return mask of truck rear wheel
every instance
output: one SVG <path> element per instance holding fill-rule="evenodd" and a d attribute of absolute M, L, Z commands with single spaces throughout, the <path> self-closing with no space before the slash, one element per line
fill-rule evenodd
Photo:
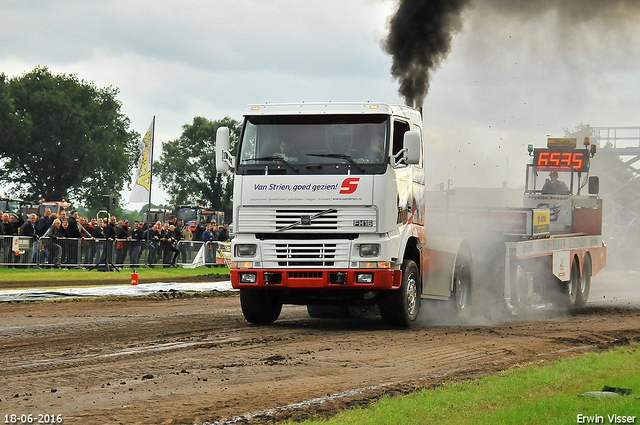
<path fill-rule="evenodd" d="M 384 294 L 379 304 L 380 313 L 383 320 L 388 324 L 393 326 L 408 327 L 417 319 L 420 306 L 420 299 L 421 281 L 419 269 L 414 261 L 410 260 L 404 260 L 402 267 L 402 281 L 401 286 L 398 290 L 390 291 Z"/>
<path fill-rule="evenodd" d="M 566 294 L 567 296 L 567 307 L 571 308 L 577 304 L 579 288 L 580 286 L 580 275 L 578 261 L 576 257 L 573 262 L 571 269 L 571 273 L 570 278 L 567 284 Z"/>
<path fill-rule="evenodd" d="M 250 289 L 240 289 L 240 298 L 242 311 L 245 318 L 250 323 L 258 325 L 267 325 L 273 323 L 280 315 L 283 304 L 281 300 L 280 295 L 277 291 L 270 290 Z"/>
<path fill-rule="evenodd" d="M 577 301 L 577 296 L 580 284 L 579 267 L 577 258 L 575 258 L 571 267 L 569 280 L 564 282 L 559 280 L 557 280 L 560 289 L 555 298 L 554 304 L 561 310 L 568 310 L 574 307 Z"/>
<path fill-rule="evenodd" d="M 579 285 L 576 296 L 575 307 L 582 307 L 586 305 L 588 298 L 590 290 L 590 286 L 592 270 L 591 261 L 590 257 L 588 254 L 584 256 L 582 274 L 579 280 Z"/>
<path fill-rule="evenodd" d="M 472 282 L 471 275 L 471 265 L 467 256 L 463 254 L 459 254 L 456 262 L 454 278 L 454 284 L 452 298 L 454 300 L 458 318 L 465 321 L 470 319 L 471 287 Z"/>

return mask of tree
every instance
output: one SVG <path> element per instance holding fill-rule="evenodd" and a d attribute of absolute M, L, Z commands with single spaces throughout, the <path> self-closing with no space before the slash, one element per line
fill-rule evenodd
<path fill-rule="evenodd" d="M 192 124 L 184 124 L 181 138 L 163 143 L 161 159 L 154 164 L 154 168 L 161 181 L 162 186 L 172 198 L 170 202 L 179 204 L 200 203 L 215 209 L 224 211 L 227 217 L 231 217 L 233 183 L 232 174 L 217 174 L 215 163 L 215 140 L 217 129 L 224 126 L 230 128 L 230 150 L 235 151 L 239 134 L 238 121 L 228 117 L 215 121 L 211 121 L 202 117 L 194 117 Z"/>
<path fill-rule="evenodd" d="M 10 79 L 0 73 L 0 163 L 3 169 L 0 179 L 15 195 L 26 195 L 33 199 L 59 200 L 64 199 L 82 203 L 89 208 L 100 207 L 103 194 L 117 193 L 130 181 L 132 168 L 138 155 L 136 150 L 139 134 L 129 130 L 130 120 L 120 112 L 121 104 L 116 98 L 119 91 L 114 87 L 98 88 L 91 83 L 81 81 L 74 75 L 54 75 L 45 67 L 38 67 L 23 76 Z"/>

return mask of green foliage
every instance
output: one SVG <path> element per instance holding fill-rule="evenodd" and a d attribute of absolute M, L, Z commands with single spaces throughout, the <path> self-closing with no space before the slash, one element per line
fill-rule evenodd
<path fill-rule="evenodd" d="M 94 85 L 80 80 L 74 75 L 54 75 L 45 67 L 36 67 L 33 71 L 9 80 L 4 74 L 0 74 L 0 162 L 4 171 L 0 176 L 0 182 L 6 184 L 14 194 L 24 194 L 33 199 L 61 200 L 68 199 L 89 208 L 98 208 L 101 204 L 103 194 L 119 192 L 130 179 L 132 168 L 135 162 L 138 133 L 129 130 L 130 120 L 120 112 L 121 104 L 117 99 L 118 90 L 112 87 L 98 88 Z"/>
<path fill-rule="evenodd" d="M 608 423 L 607 414 L 625 416 L 638 416 L 638 399 L 637 390 L 640 386 L 640 345 L 636 344 L 618 348 L 602 353 L 589 353 L 574 359 L 569 358 L 542 364 L 512 369 L 503 373 L 474 381 L 445 383 L 441 388 L 420 391 L 409 395 L 393 398 L 385 397 L 370 407 L 343 413 L 327 420 L 302 422 L 306 424 L 429 424 L 433 423 L 452 424 L 577 424 L 577 414 L 590 416 L 599 415 L 604 417 L 604 423 Z M 604 385 L 634 389 L 632 396 L 599 398 L 579 397 L 582 393 L 601 390 Z"/>
<path fill-rule="evenodd" d="M 148 209 L 167 209 L 171 210 L 173 209 L 173 205 L 164 205 L 162 204 L 158 205 L 151 203 L 150 205 L 146 204 L 140 209 L 139 213 L 141 217 L 144 217 Z"/>
<path fill-rule="evenodd" d="M 233 181 L 232 174 L 217 174 L 215 164 L 215 139 L 218 128 L 224 126 L 230 129 L 230 150 L 235 152 L 239 136 L 238 121 L 227 117 L 214 122 L 202 117 L 195 117 L 192 124 L 183 125 L 183 132 L 179 139 L 164 143 L 160 160 L 154 164 L 154 169 L 161 180 L 161 184 L 171 197 L 171 203 L 184 204 L 198 203 L 215 209 L 224 211 L 227 217 L 231 217 Z"/>
<path fill-rule="evenodd" d="M 565 132 L 565 137 L 572 138 L 576 138 L 579 145 L 578 147 L 581 147 L 585 137 L 591 136 L 591 128 L 589 124 L 580 123 L 573 131 L 567 128 L 563 128 L 564 134 Z"/>

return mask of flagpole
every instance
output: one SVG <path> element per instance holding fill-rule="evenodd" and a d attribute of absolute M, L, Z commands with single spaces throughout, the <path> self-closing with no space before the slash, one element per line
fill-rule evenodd
<path fill-rule="evenodd" d="M 153 173 L 153 152 L 155 136 L 155 114 L 152 120 L 152 128 L 150 146 L 150 161 L 149 168 L 150 172 L 149 183 L 149 192 L 147 210 L 147 218 L 150 218 L 151 196 L 152 183 Z M 147 237 L 146 243 L 148 248 L 150 246 L 149 237 L 150 233 L 148 230 L 152 227 L 151 223 L 147 223 L 147 229 L 146 233 Z M 147 268 L 149 265 L 149 255 L 148 254 L 146 260 Z"/>
<path fill-rule="evenodd" d="M 151 203 L 151 191 L 152 187 L 153 169 L 153 156 L 155 133 L 155 115 L 153 116 L 152 125 L 152 129 L 150 145 L 150 152 L 151 150 L 149 169 L 150 169 L 149 188 L 148 207 L 148 211 L 149 211 Z"/>

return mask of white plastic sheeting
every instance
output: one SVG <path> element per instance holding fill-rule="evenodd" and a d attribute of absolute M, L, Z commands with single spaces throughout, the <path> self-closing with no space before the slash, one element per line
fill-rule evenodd
<path fill-rule="evenodd" d="M 164 292 L 187 291 L 193 292 L 214 291 L 224 292 L 225 291 L 234 291 L 230 281 L 221 281 L 217 282 L 182 283 L 170 282 L 162 282 L 133 285 L 88 287 L 84 288 L 29 289 L 11 290 L 0 291 L 0 302 L 21 301 L 51 300 L 64 298 L 95 297 L 111 295 L 114 296 L 137 296 Z"/>

